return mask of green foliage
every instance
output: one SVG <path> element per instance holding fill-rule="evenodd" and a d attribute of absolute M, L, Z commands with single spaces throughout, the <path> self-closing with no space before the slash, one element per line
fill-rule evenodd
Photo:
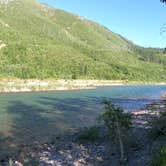
<path fill-rule="evenodd" d="M 90 127 L 92 128 L 84 128 L 83 132 L 82 130 L 78 137 L 78 139 L 81 143 L 94 142 L 99 141 L 101 137 L 100 134 L 99 128 L 95 127 Z"/>
<path fill-rule="evenodd" d="M 155 49 L 147 49 L 139 47 L 139 48 L 119 35 L 112 32 L 106 28 L 98 24 L 75 15 L 44 5 L 42 5 L 33 0 L 17 0 L 9 2 L 9 5 L 0 5 L 0 43 L 6 44 L 6 47 L 0 49 L 0 77 L 14 77 L 25 79 L 33 78 L 42 79 L 46 79 L 50 78 L 57 79 L 98 79 L 121 80 L 146 81 L 166 81 L 166 68 L 164 67 L 166 63 L 166 57 L 161 50 Z"/>
<path fill-rule="evenodd" d="M 150 137 L 153 139 L 155 139 L 161 136 L 166 136 L 166 112 L 161 112 L 159 116 L 156 116 L 151 119 L 153 120 L 150 120 L 150 127 L 151 125 L 150 132 Z"/>
<path fill-rule="evenodd" d="M 132 118 L 130 113 L 125 113 L 122 108 L 114 106 L 113 104 L 106 100 L 104 102 L 105 108 L 105 112 L 99 117 L 99 121 L 104 121 L 106 125 L 109 130 L 109 134 L 111 138 L 117 138 L 117 121 L 121 130 L 129 129 L 130 128 L 132 124 L 131 119 Z"/>
<path fill-rule="evenodd" d="M 114 105 L 107 100 L 104 101 L 105 108 L 105 112 L 99 118 L 100 121 L 104 121 L 105 124 L 108 129 L 109 134 L 110 138 L 112 138 L 118 141 L 119 145 L 120 153 L 120 163 L 122 164 L 126 164 L 127 160 L 125 157 L 124 141 L 124 137 L 127 133 L 132 124 L 131 117 L 132 119 L 131 114 L 127 113 L 126 113 L 119 107 L 114 106 Z"/>
<path fill-rule="evenodd" d="M 166 166 L 166 146 L 165 146 L 154 156 L 154 160 L 153 158 L 151 166 Z"/>

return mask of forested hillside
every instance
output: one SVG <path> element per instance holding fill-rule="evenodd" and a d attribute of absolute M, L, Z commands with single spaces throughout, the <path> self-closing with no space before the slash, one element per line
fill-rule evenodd
<path fill-rule="evenodd" d="M 31 78 L 42 79 L 101 79 L 118 80 L 147 81 L 166 81 L 166 55 L 162 49 L 143 48 L 135 45 L 123 37 L 96 23 L 79 16 L 41 4 L 34 0 L 0 0 L 0 78 L 16 78 L 27 79 Z"/>

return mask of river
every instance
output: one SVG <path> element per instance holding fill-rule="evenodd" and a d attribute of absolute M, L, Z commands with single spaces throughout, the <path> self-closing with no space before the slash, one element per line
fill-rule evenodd
<path fill-rule="evenodd" d="M 19 93 L 12 93 L 0 94 L 0 135 L 1 140 L 8 138 L 8 140 L 12 139 L 16 142 L 21 142 L 25 143 L 35 141 L 43 141 L 48 140 L 52 137 L 54 137 L 57 133 L 67 131 L 86 126 L 94 125 L 96 122 L 96 118 L 104 111 L 103 107 L 102 102 L 105 97 L 115 104 L 123 108 L 128 111 L 132 111 L 142 109 L 146 107 L 146 105 L 161 98 L 162 93 L 166 91 L 166 86 L 162 85 L 163 86 L 121 86 L 99 87 L 95 89 L 89 90 L 58 91 L 52 92 L 41 92 Z"/>

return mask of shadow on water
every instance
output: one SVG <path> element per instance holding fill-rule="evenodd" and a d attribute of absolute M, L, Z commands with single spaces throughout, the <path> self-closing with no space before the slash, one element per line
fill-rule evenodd
<path fill-rule="evenodd" d="M 96 123 L 96 119 L 100 113 L 102 109 L 101 110 L 101 105 L 94 105 L 93 102 L 81 99 L 66 99 L 42 98 L 36 103 L 38 104 L 29 105 L 20 101 L 12 101 L 7 108 L 7 112 L 10 116 L 12 120 L 10 127 L 9 136 L 5 136 L 5 130 L 0 136 L 0 160 L 7 156 L 13 155 L 16 151 L 17 147 L 21 145 L 26 145 L 45 142 L 49 141 L 58 134 L 64 134 L 65 132 L 69 132 L 81 127 L 93 125 Z"/>
<path fill-rule="evenodd" d="M 92 108 L 94 104 L 95 105 L 101 105 L 103 101 L 106 98 L 102 97 L 88 97 L 88 95 L 85 99 L 85 100 L 74 99 L 70 98 L 65 100 L 63 99 L 59 99 L 48 97 L 42 97 L 40 101 L 39 99 L 38 102 L 45 104 L 52 104 L 53 101 L 54 106 L 58 107 L 58 106 L 66 108 L 66 106 L 69 106 L 69 108 L 72 102 L 72 107 L 74 103 L 76 100 L 76 105 L 79 107 L 83 107 L 85 108 L 90 104 Z M 142 98 L 134 99 L 126 98 L 128 99 L 122 98 L 111 98 L 107 97 L 107 99 L 111 101 L 114 104 L 121 107 L 126 110 L 131 111 L 143 109 L 149 104 L 155 102 L 159 101 L 159 99 L 152 99 Z M 58 101 L 60 102 L 55 102 Z"/>
<path fill-rule="evenodd" d="M 9 156 L 16 152 L 17 147 L 21 145 L 26 145 L 45 142 L 49 141 L 58 134 L 64 134 L 65 132 L 69 132 L 81 127 L 90 126 L 96 124 L 96 118 L 103 112 L 102 98 L 95 97 L 89 98 L 87 97 L 79 99 L 80 98 L 65 98 L 61 99 L 52 97 L 41 97 L 37 99 L 36 104 L 26 104 L 26 102 L 18 101 L 11 101 L 7 109 L 7 113 L 11 116 L 12 122 L 10 128 L 10 136 L 5 136 L 5 132 L 0 134 L 0 161 L 5 155 Z M 115 103 L 129 103 L 132 104 L 140 101 L 138 99 L 134 100 L 135 99 L 109 99 Z M 152 102 L 149 100 L 143 100 L 146 102 Z M 141 99 L 140 103 L 143 101 Z"/>

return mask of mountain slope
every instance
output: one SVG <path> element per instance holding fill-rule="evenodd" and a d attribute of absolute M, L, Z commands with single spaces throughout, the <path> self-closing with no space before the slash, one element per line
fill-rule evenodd
<path fill-rule="evenodd" d="M 161 81 L 166 80 L 166 71 L 164 65 L 166 62 L 166 56 L 159 50 L 152 49 L 152 50 L 139 47 L 130 42 L 119 35 L 112 32 L 106 28 L 96 23 L 64 11 L 52 8 L 44 4 L 41 4 L 34 0 L 0 0 L 0 77 L 14 77 L 26 79 L 30 78 L 47 79 L 45 78 L 64 79 L 125 79 L 138 81 Z"/>

